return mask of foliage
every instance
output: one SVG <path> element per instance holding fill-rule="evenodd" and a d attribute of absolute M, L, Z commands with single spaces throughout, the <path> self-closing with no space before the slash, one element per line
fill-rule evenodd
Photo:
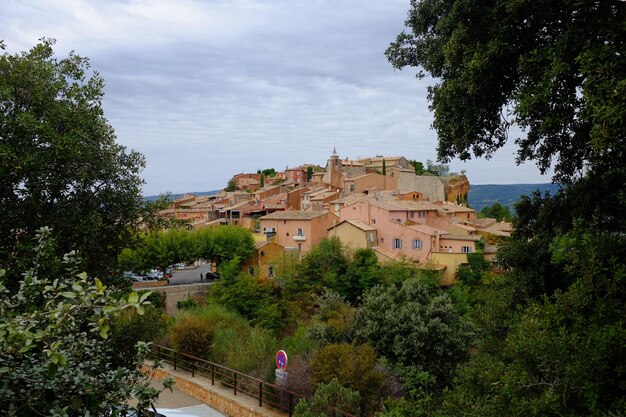
<path fill-rule="evenodd" d="M 240 188 L 238 188 L 234 179 L 230 179 L 227 184 L 227 185 L 224 190 L 224 191 L 228 192 L 232 192 L 237 190 Z"/>
<path fill-rule="evenodd" d="M 495 202 L 493 205 L 482 208 L 479 213 L 480 217 L 495 218 L 499 222 L 504 220 L 510 222 L 512 218 L 509 207 L 503 206 L 498 202 Z"/>
<path fill-rule="evenodd" d="M 623 319 L 624 312 L 626 268 L 623 264 L 625 243 L 622 234 L 574 232 L 558 239 L 554 252 L 555 262 L 576 278 L 566 290 L 556 292 L 552 297 L 530 302 L 512 323 L 499 348 L 484 349 L 462 368 L 454 390 L 446 396 L 444 411 L 452 415 L 471 408 L 473 415 L 489 416 L 502 415 L 618 415 L 625 407 L 626 389 L 622 383 L 626 373 L 624 361 L 626 334 Z M 497 300 L 505 288 L 500 287 L 492 300 Z"/>
<path fill-rule="evenodd" d="M 303 399 L 299 401 L 295 409 L 294 417 L 344 417 L 344 413 L 349 413 L 353 415 L 360 415 L 360 410 L 359 406 L 360 400 L 360 394 L 344 387 L 335 379 L 327 383 L 320 383 L 316 389 L 314 397 L 310 402 Z"/>
<path fill-rule="evenodd" d="M 338 293 L 347 299 L 350 303 L 356 303 L 364 292 L 369 289 L 382 282 L 382 277 L 381 272 L 378 266 L 378 260 L 376 254 L 373 250 L 365 248 L 360 248 L 355 251 L 350 261 L 348 268 L 343 276 L 338 277 L 336 287 Z"/>
<path fill-rule="evenodd" d="M 361 398 L 361 410 L 371 410 L 379 403 L 381 392 L 384 382 L 384 373 L 378 369 L 376 354 L 370 345 L 353 345 L 345 343 L 341 344 L 330 344 L 315 352 L 310 364 L 312 384 L 316 385 L 322 382 L 328 383 L 335 379 L 343 386 L 359 393 Z"/>
<path fill-rule="evenodd" d="M 277 332 L 285 325 L 284 314 L 278 304 L 276 294 L 277 289 L 275 285 L 272 281 L 264 280 L 258 280 L 246 274 L 243 274 L 235 279 L 225 278 L 213 285 L 211 289 L 210 296 L 214 301 L 240 314 L 253 324 Z"/>
<path fill-rule="evenodd" d="M 111 331 L 110 342 L 113 349 L 116 353 L 112 363 L 130 367 L 136 362 L 136 351 L 135 346 L 140 342 L 150 343 L 159 340 L 166 332 L 169 322 L 167 317 L 160 309 L 151 304 L 144 307 L 144 313 L 140 315 L 135 310 L 126 310 L 119 314 L 111 323 Z M 147 300 L 151 299 L 151 293 L 144 293 L 148 295 Z"/>
<path fill-rule="evenodd" d="M 173 345 L 176 350 L 185 353 L 201 358 L 209 359 L 213 345 L 213 336 L 217 325 L 215 322 L 206 320 L 200 315 L 194 314 L 194 310 L 188 310 L 185 312 L 181 313 L 171 328 L 170 334 Z"/>
<path fill-rule="evenodd" d="M 251 328 L 245 319 L 236 313 L 216 304 L 209 304 L 193 310 L 189 310 L 183 313 L 177 318 L 170 331 L 171 339 L 175 349 L 209 360 L 219 363 L 245 373 L 250 373 L 262 379 L 267 379 L 272 366 L 272 359 L 276 349 L 276 341 L 271 333 L 259 328 Z"/>
<path fill-rule="evenodd" d="M 526 135 L 515 140 L 519 147 L 517 161 L 535 160 L 542 173 L 546 173 L 554 162 L 555 179 L 563 183 L 570 182 L 587 170 L 602 172 L 624 172 L 625 93 L 626 65 L 621 58 L 624 49 L 626 9 L 620 2 L 571 1 L 561 0 L 543 6 L 538 14 L 531 2 L 514 0 L 468 2 L 457 0 L 445 3 L 438 0 L 413 1 L 406 23 L 409 32 L 400 34 L 385 52 L 395 68 L 420 67 L 420 77 L 428 73 L 440 82 L 429 88 L 429 98 L 435 119 L 433 125 L 439 137 L 438 156 L 444 161 L 456 156 L 465 161 L 473 155 L 488 157 L 508 140 L 508 127 L 516 123 Z"/>
<path fill-rule="evenodd" d="M 5 414 L 10 416 L 33 415 L 87 415 L 102 416 L 111 407 L 125 404 L 133 394 L 137 396 L 141 407 L 146 407 L 159 393 L 150 388 L 139 368 L 148 353 L 148 345 L 141 341 L 135 348 L 132 363 L 119 364 L 118 352 L 115 348 L 115 339 L 109 339 L 112 327 L 121 320 L 121 314 L 131 310 L 141 315 L 144 311 L 148 294 L 131 293 L 128 297 L 114 298 L 99 279 L 90 279 L 85 273 L 77 274 L 80 263 L 72 253 L 65 256 L 59 266 L 64 274 L 51 278 L 41 274 L 40 267 L 49 261 L 50 229 L 43 228 L 38 231 L 32 267 L 23 272 L 18 290 L 12 295 L 6 287 L 7 274 L 0 269 L 0 400 Z"/>
<path fill-rule="evenodd" d="M 416 279 L 408 279 L 399 289 L 394 286 L 385 289 L 380 286 L 374 288 L 365 295 L 363 306 L 357 314 L 355 328 L 357 339 L 370 343 L 379 355 L 383 356 L 393 363 L 409 366 L 415 366 L 418 370 L 427 372 L 435 378 L 437 386 L 442 387 L 449 383 L 454 366 L 468 357 L 470 340 L 472 335 L 469 324 L 455 312 L 453 304 L 448 296 Z"/>
<path fill-rule="evenodd" d="M 115 268 L 119 251 L 133 239 L 134 229 L 146 214 L 141 196 L 142 181 L 139 174 L 145 163 L 142 156 L 116 143 L 114 131 L 105 118 L 102 106 L 104 80 L 96 73 L 89 77 L 89 60 L 72 53 L 63 59 L 54 58 L 54 40 L 43 39 L 28 51 L 13 55 L 5 53 L 0 56 L 0 181 L 0 237 L 0 258 L 7 269 L 9 287 L 14 290 L 20 277 L 12 275 L 28 267 L 32 240 L 40 227 L 51 227 L 56 243 L 54 250 L 57 260 L 74 249 L 80 254 L 81 268 L 91 275 L 107 279 Z M 51 270 L 51 275 L 62 272 Z"/>
<path fill-rule="evenodd" d="M 187 299 L 182 301 L 178 301 L 176 304 L 177 309 L 180 310 L 187 310 L 194 309 L 198 307 L 198 303 L 192 298 L 189 295 Z"/>
<path fill-rule="evenodd" d="M 323 239 L 319 244 L 313 247 L 301 261 L 300 270 L 300 274 L 303 278 L 300 282 L 304 289 L 316 292 L 320 290 L 323 283 L 330 288 L 336 288 L 338 284 L 338 280 L 347 270 L 349 261 L 341 241 L 336 237 Z"/>
<path fill-rule="evenodd" d="M 467 267 L 459 267 L 458 274 L 458 278 L 461 283 L 467 285 L 475 285 L 481 281 L 483 273 L 489 268 L 490 263 L 484 257 L 484 252 L 476 252 L 467 254 L 468 263 Z"/>
<path fill-rule="evenodd" d="M 445 176 L 452 175 L 454 174 L 450 172 L 448 165 L 444 164 L 437 164 L 430 160 L 427 160 L 427 166 L 424 173 L 428 173 L 432 175 L 439 176 Z"/>
<path fill-rule="evenodd" d="M 140 271 L 158 268 L 164 271 L 170 265 L 181 262 L 191 262 L 201 258 L 218 263 L 235 259 L 248 259 L 254 251 L 254 241 L 249 230 L 235 226 L 223 226 L 215 229 L 211 228 L 198 230 L 172 229 L 165 231 L 151 231 L 141 236 L 140 241 L 134 249 L 127 248 L 123 250 L 118 259 L 119 265 L 122 269 Z"/>
<path fill-rule="evenodd" d="M 410 159 L 409 164 L 413 166 L 417 175 L 423 175 L 425 171 L 424 164 L 421 162 L 415 160 L 411 160 Z"/>
<path fill-rule="evenodd" d="M 273 168 L 267 168 L 269 169 L 257 170 L 257 173 L 259 173 L 266 177 L 275 177 L 277 173 L 275 169 Z"/>
<path fill-rule="evenodd" d="M 313 323 L 309 330 L 310 338 L 318 344 L 322 346 L 333 343 L 348 343 L 352 341 L 354 336 L 354 322 L 356 313 L 356 309 L 352 308 L 340 295 L 330 290 L 326 290 L 321 296 L 317 297 L 318 312 L 314 317 Z"/>

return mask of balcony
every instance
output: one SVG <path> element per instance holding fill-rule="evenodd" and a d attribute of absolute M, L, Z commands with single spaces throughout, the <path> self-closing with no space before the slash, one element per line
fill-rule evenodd
<path fill-rule="evenodd" d="M 306 236 L 304 235 L 294 235 L 293 237 L 294 241 L 304 241 L 306 240 Z"/>

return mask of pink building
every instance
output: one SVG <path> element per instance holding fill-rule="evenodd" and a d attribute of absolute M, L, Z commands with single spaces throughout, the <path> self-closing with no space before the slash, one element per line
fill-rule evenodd
<path fill-rule="evenodd" d="M 275 235 L 275 242 L 280 245 L 286 248 L 296 248 L 303 252 L 308 252 L 312 246 L 318 244 L 321 240 L 327 236 L 327 230 L 331 227 L 338 223 L 338 217 L 328 212 L 322 211 L 283 211 L 269 214 L 260 218 L 261 225 L 261 229 L 269 238 Z"/>

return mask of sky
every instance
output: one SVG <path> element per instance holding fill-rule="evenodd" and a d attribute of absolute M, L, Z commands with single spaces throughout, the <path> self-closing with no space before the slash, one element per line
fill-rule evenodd
<path fill-rule="evenodd" d="M 142 153 L 146 159 L 144 194 L 177 193 L 222 189 L 234 174 L 273 167 L 278 170 L 307 163 L 324 165 L 335 147 L 341 158 L 400 155 L 420 161 L 435 160 L 437 135 L 431 127 L 433 115 L 428 109 L 427 88 L 435 80 L 415 78 L 415 69 L 394 70 L 383 53 L 388 45 L 403 30 L 410 0 L 92 0 L 0 0 L 0 34 L 10 54 L 29 49 L 42 37 L 56 38 L 55 54 L 61 58 L 71 51 L 86 57 L 106 82 L 103 107 L 120 144 Z M 472 184 L 550 183 L 550 176 L 541 176 L 533 163 L 515 165 L 515 145 L 510 143 L 489 160 L 451 161 L 452 171 L 464 170 Z"/>

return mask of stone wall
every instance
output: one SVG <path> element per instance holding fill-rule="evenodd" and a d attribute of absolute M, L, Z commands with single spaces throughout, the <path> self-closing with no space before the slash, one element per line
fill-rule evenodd
<path fill-rule="evenodd" d="M 434 201 L 445 199 L 445 189 L 444 184 L 439 177 L 433 176 L 422 176 L 407 172 L 400 171 L 398 174 L 398 191 L 401 193 L 406 193 L 414 191 L 422 193 L 425 200 Z"/>
<path fill-rule="evenodd" d="M 203 298 L 205 298 L 211 284 L 210 281 L 206 283 L 175 285 L 145 288 L 156 293 L 160 293 L 165 295 L 165 311 L 172 316 L 176 316 L 178 312 L 177 306 L 177 302 L 186 300 L 190 298 L 197 300 Z"/>

